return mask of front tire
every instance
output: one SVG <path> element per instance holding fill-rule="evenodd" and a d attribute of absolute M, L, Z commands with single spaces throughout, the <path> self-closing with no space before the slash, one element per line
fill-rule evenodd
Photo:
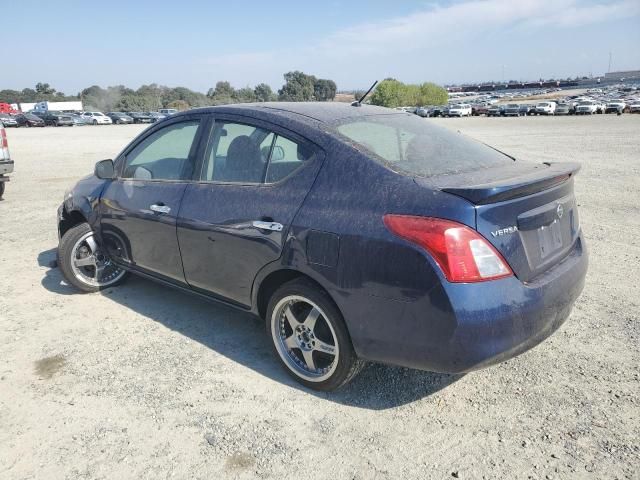
<path fill-rule="evenodd" d="M 324 391 L 336 390 L 349 382 L 357 375 L 364 365 L 363 361 L 357 358 L 341 313 L 327 293 L 308 280 L 294 280 L 281 286 L 272 296 L 268 305 L 266 326 L 277 356 L 288 373 L 299 382 L 309 388 Z"/>
<path fill-rule="evenodd" d="M 99 246 L 92 230 L 88 223 L 82 223 L 70 229 L 62 236 L 58 249 L 58 265 L 66 281 L 83 292 L 96 292 L 108 287 L 114 286 L 124 281 L 127 275 L 126 271 L 113 264 Z"/>

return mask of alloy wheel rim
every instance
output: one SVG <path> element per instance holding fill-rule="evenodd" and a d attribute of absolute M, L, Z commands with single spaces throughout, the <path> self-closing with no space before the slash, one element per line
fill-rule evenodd
<path fill-rule="evenodd" d="M 337 366 L 340 352 L 336 333 L 323 310 L 312 301 L 304 297 L 296 295 L 291 295 L 280 300 L 274 309 L 271 321 L 272 334 L 277 351 L 287 367 L 300 378 L 312 382 L 321 382 L 332 376 Z"/>
<path fill-rule="evenodd" d="M 91 286 L 100 287 L 106 287 L 116 282 L 122 278 L 126 272 L 122 269 L 116 266 L 104 253 L 95 240 L 93 232 L 86 232 L 74 245 L 71 252 L 71 267 L 75 278 L 81 282 Z"/>

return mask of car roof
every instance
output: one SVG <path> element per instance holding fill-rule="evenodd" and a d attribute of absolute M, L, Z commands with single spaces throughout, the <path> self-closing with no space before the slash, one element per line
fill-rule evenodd
<path fill-rule="evenodd" d="M 263 103 L 236 104 L 201 108 L 192 110 L 189 112 L 200 111 L 243 114 L 249 111 L 261 111 L 282 116 L 301 116 L 325 123 L 332 123 L 346 118 L 359 117 L 378 115 L 399 115 L 399 111 L 381 107 L 368 105 L 364 105 L 357 107 L 348 103 L 336 102 L 267 102 Z"/>

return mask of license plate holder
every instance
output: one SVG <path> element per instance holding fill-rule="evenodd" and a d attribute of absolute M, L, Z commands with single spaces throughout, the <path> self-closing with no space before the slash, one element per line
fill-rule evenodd
<path fill-rule="evenodd" d="M 548 225 L 542 226 L 537 229 L 538 244 L 539 244 L 541 259 L 545 259 L 562 248 L 563 244 L 561 224 L 559 220 L 556 219 Z"/>

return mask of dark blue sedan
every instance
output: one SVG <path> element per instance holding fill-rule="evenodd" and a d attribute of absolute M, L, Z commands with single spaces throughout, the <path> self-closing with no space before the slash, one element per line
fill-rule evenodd
<path fill-rule="evenodd" d="M 59 212 L 59 265 L 68 283 L 89 293 L 118 284 L 131 272 L 263 317 L 278 358 L 293 377 L 313 389 L 337 389 L 356 375 L 366 360 L 441 372 L 465 372 L 509 359 L 537 345 L 564 323 L 582 289 L 588 264 L 574 193 L 574 177 L 580 166 L 570 163 L 528 164 L 463 136 L 438 127 L 414 115 L 378 107 L 330 103 L 267 103 L 199 109 L 173 115 L 142 132 L 116 159 L 98 162 L 94 174 L 79 181 L 66 195 Z"/>

